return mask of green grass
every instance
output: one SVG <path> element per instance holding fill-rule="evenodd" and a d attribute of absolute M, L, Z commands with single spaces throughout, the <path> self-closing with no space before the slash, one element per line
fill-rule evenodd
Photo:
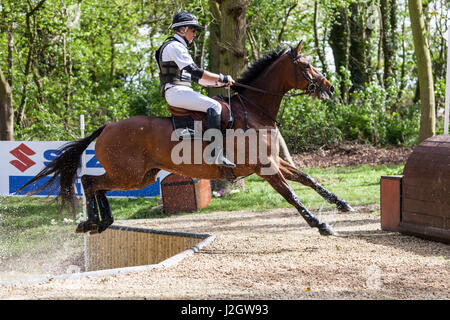
<path fill-rule="evenodd" d="M 346 200 L 353 206 L 367 205 L 379 203 L 379 199 L 380 189 L 379 185 L 381 176 L 402 174 L 403 169 L 403 165 L 374 166 L 362 165 L 364 166 L 346 167 L 336 167 L 324 169 L 318 168 L 303 170 L 323 186 L 341 198 Z M 246 179 L 246 191 L 233 194 L 223 198 L 214 198 L 209 205 L 201 210 L 201 212 L 210 212 L 222 210 L 266 210 L 276 208 L 288 208 L 292 207 L 282 196 L 274 191 L 268 183 L 256 175 L 253 175 Z M 304 205 L 311 209 L 331 208 L 335 206 L 328 203 L 322 198 L 312 189 L 296 182 L 290 182 L 290 184 Z"/>
<path fill-rule="evenodd" d="M 402 174 L 403 165 L 374 166 L 362 165 L 364 166 L 321 168 L 305 169 L 304 171 L 326 188 L 354 206 L 366 205 L 379 203 L 379 187 L 380 177 L 384 175 L 395 175 Z M 80 217 L 63 210 L 63 214 L 58 214 L 58 203 L 51 204 L 51 199 L 39 197 L 0 197 L 0 228 L 4 231 L 22 230 L 51 225 L 52 219 L 58 224 L 64 224 L 64 218 L 73 219 L 75 224 Z M 211 203 L 199 212 L 206 213 L 217 211 L 248 210 L 267 210 L 275 208 L 287 208 L 292 207 L 269 184 L 260 177 L 253 175 L 245 179 L 245 191 L 219 198 L 213 197 Z M 157 198 L 116 198 L 110 200 L 112 210 L 116 219 L 164 218 L 168 216 L 158 210 L 149 210 L 157 204 Z M 295 182 L 289 182 L 300 199 L 308 208 L 315 209 L 325 208 L 335 206 L 326 202 L 312 189 Z"/>
<path fill-rule="evenodd" d="M 77 221 L 81 221 L 82 216 L 74 216 L 66 211 L 58 215 L 57 203 L 49 204 L 49 199 L 37 197 L 2 197 L 0 201 L 0 242 L 3 251 L 8 251 L 8 255 L 16 255 L 31 248 L 36 251 L 48 250 L 49 244 L 59 241 L 64 241 L 64 235 L 70 233 L 69 239 L 76 239 L 74 232 Z M 373 166 L 364 165 L 351 167 L 316 168 L 303 170 L 330 191 L 346 201 L 354 207 L 363 205 L 378 204 L 380 191 L 379 182 L 382 175 L 402 175 L 403 165 Z M 276 208 L 290 208 L 291 206 L 260 177 L 253 175 L 245 179 L 246 190 L 220 198 L 213 197 L 211 203 L 199 212 L 205 214 L 216 211 L 251 210 L 268 210 Z M 110 199 L 111 207 L 116 220 L 123 219 L 163 218 L 168 216 L 159 210 L 149 210 L 157 204 L 157 198 L 136 198 L 134 199 Z M 335 207 L 324 200 L 313 190 L 298 183 L 290 182 L 290 184 L 304 205 L 308 208 L 313 210 L 331 208 Z"/>

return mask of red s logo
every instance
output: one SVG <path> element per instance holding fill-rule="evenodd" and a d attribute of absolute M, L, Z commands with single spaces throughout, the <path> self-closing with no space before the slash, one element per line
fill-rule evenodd
<path fill-rule="evenodd" d="M 22 172 L 24 172 L 36 163 L 28 157 L 27 158 L 27 154 L 29 156 L 36 154 L 36 153 L 24 144 L 23 143 L 16 148 L 10 151 L 11 154 L 15 156 L 18 160 L 14 160 L 10 161 L 10 163 Z"/>

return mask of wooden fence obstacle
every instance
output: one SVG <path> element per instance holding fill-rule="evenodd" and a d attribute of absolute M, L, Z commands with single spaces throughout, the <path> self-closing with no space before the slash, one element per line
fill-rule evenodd
<path fill-rule="evenodd" d="M 100 234 L 89 235 L 87 243 L 88 259 L 88 271 L 100 270 L 157 264 L 169 258 L 194 246 L 210 236 L 206 235 L 172 232 L 122 226 L 113 225 Z"/>
<path fill-rule="evenodd" d="M 416 147 L 408 158 L 404 168 L 403 176 L 397 178 L 396 186 L 388 190 L 389 180 L 395 180 L 391 177 L 382 177 L 380 182 L 381 188 L 381 218 L 383 230 L 398 231 L 407 234 L 413 235 L 432 240 L 450 243 L 450 134 L 431 137 L 425 140 Z"/>

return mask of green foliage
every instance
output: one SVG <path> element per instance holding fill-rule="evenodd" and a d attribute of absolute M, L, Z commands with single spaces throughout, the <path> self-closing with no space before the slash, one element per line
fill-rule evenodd
<path fill-rule="evenodd" d="M 331 100 L 320 100 L 307 97 L 294 98 L 286 104 L 284 114 L 281 120 L 282 124 L 281 131 L 291 152 L 297 152 L 322 146 L 332 147 L 343 141 L 354 141 L 378 145 L 410 145 L 415 144 L 418 130 L 420 112 L 417 103 L 409 106 L 399 105 L 392 96 L 397 91 L 389 92 L 375 83 L 366 85 L 366 90 L 352 93 L 350 102 L 346 105 L 339 100 L 339 89 Z M 389 111 L 397 107 L 395 112 Z"/>
<path fill-rule="evenodd" d="M 103 124 L 141 114 L 164 116 L 168 115 L 165 101 L 159 94 L 159 80 L 153 54 L 164 38 L 171 34 L 170 25 L 173 15 L 180 10 L 188 10 L 196 14 L 202 24 L 207 26 L 213 21 L 209 7 L 211 0 L 139 1 L 107 0 L 99 2 L 94 0 L 47 0 L 37 8 L 40 1 L 4 0 L 0 2 L 0 67 L 7 78 L 12 76 L 13 106 L 15 113 L 15 139 L 20 140 L 71 140 L 79 137 L 79 118 L 83 113 L 86 118 L 86 132 L 91 132 Z M 395 79 L 381 87 L 377 85 L 382 77 L 383 59 L 379 55 L 379 20 L 374 20 L 374 29 L 367 35 L 367 68 L 372 77 L 361 91 L 352 93 L 347 104 L 336 98 L 331 101 L 320 101 L 298 98 L 288 102 L 283 120 L 283 131 L 294 151 L 320 145 L 333 145 L 345 139 L 378 144 L 414 144 L 418 123 L 418 105 L 414 98 L 417 84 L 415 59 L 410 31 L 401 27 L 409 23 L 406 3 L 399 3 L 396 10 L 397 26 L 397 45 L 393 63 Z M 250 0 L 247 7 L 247 54 L 249 63 L 276 47 L 294 45 L 303 40 L 303 53 L 309 53 L 309 60 L 320 70 L 324 67 L 318 57 L 318 49 L 322 51 L 329 71 L 334 70 L 330 40 L 330 30 L 336 19 L 336 10 L 358 2 L 353 0 L 307 0 L 302 2 L 291 0 Z M 447 47 L 443 37 L 448 14 L 445 10 L 448 5 L 443 0 L 428 1 L 425 14 L 429 27 L 429 37 L 435 80 L 436 103 L 438 111 L 437 132 L 443 132 L 443 118 L 438 116 L 442 113 L 445 93 L 445 66 Z M 194 59 L 208 66 L 209 48 L 209 34 L 207 30 L 197 41 L 193 51 Z M 353 84 L 348 70 L 342 70 L 343 81 L 331 73 L 326 77 L 332 77 L 336 90 L 341 84 L 350 89 Z M 365 1 L 357 21 L 368 21 L 368 5 L 380 6 L 379 0 Z M 13 28 L 12 66 L 9 65 L 8 31 Z M 318 13 L 316 25 L 314 21 L 314 6 L 317 2 Z M 319 48 L 315 47 L 316 32 Z"/>
<path fill-rule="evenodd" d="M 134 115 L 168 115 L 165 101 L 159 96 L 159 81 L 153 56 L 159 44 L 158 39 L 166 37 L 170 31 L 168 27 L 176 10 L 186 9 L 194 11 L 204 20 L 206 11 L 203 7 L 208 1 L 159 1 L 155 3 L 147 1 L 134 2 L 130 1 L 108 0 L 100 2 L 92 0 L 78 1 L 46 0 L 42 6 L 36 7 L 39 2 L 5 0 L 0 3 L 0 30 L 7 31 L 14 24 L 14 46 L 12 68 L 8 64 L 8 38 L 6 32 L 0 34 L 0 68 L 9 72 L 13 79 L 13 106 L 15 110 L 15 139 L 20 140 L 72 140 L 79 137 L 79 115 L 85 115 L 87 133 L 108 122 L 122 120 Z M 26 20 L 26 15 L 31 12 L 30 19 Z M 27 65 L 29 55 L 31 59 Z"/>

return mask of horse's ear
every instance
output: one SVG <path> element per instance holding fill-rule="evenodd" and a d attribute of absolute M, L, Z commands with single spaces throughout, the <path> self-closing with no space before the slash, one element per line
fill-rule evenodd
<path fill-rule="evenodd" d="M 300 55 L 301 49 L 302 51 L 302 46 L 303 40 L 300 40 L 300 41 L 296 49 L 298 55 L 299 53 Z"/>

